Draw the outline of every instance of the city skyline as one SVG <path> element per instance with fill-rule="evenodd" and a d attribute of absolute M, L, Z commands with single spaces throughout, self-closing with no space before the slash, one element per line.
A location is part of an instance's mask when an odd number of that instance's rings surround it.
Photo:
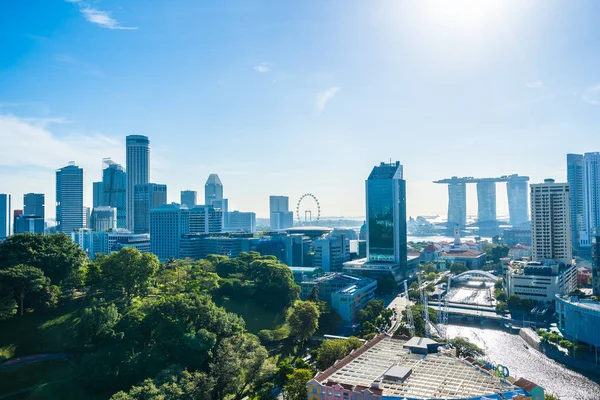
<path fill-rule="evenodd" d="M 254 211 L 260 219 L 268 217 L 268 195 L 287 194 L 292 204 L 306 191 L 319 197 L 324 215 L 364 216 L 361 175 L 381 159 L 399 159 L 406 168 L 408 216 L 447 213 L 447 190 L 430 182 L 449 176 L 497 176 L 513 172 L 530 177 L 533 184 L 550 176 L 566 182 L 565 154 L 596 151 L 594 140 L 600 120 L 600 82 L 597 76 L 600 54 L 591 50 L 588 38 L 596 37 L 600 29 L 595 20 L 600 5 L 590 2 L 575 6 L 556 2 L 490 2 L 489 7 L 472 6 L 465 16 L 451 10 L 427 8 L 430 2 L 401 4 L 397 2 L 353 3 L 333 1 L 324 7 L 311 1 L 289 5 L 239 1 L 210 6 L 184 0 L 176 7 L 160 0 L 153 8 L 141 8 L 136 2 L 106 0 L 98 11 L 109 18 L 89 19 L 74 2 L 36 2 L 34 14 L 29 5 L 14 3 L 0 18 L 6 29 L 0 38 L 7 45 L 1 57 L 0 144 L 6 154 L 0 162 L 2 192 L 12 194 L 14 209 L 22 208 L 22 195 L 34 191 L 53 198 L 52 173 L 72 160 L 86 170 L 89 182 L 100 181 L 102 159 L 108 157 L 125 166 L 124 137 L 133 134 L 147 135 L 152 141 L 151 180 L 169 185 L 169 202 L 179 201 L 179 191 L 189 189 L 200 191 L 208 174 L 217 172 L 226 187 L 231 209 Z M 498 216 L 508 214 L 505 188 L 497 187 Z M 467 188 L 467 214 L 477 213 L 476 188 Z M 86 189 L 87 206 L 91 206 L 91 184 Z M 227 146 L 227 152 L 201 150 Z M 87 101 L 73 101 L 83 92 Z M 54 217 L 53 207 L 48 207 L 47 217 Z"/>

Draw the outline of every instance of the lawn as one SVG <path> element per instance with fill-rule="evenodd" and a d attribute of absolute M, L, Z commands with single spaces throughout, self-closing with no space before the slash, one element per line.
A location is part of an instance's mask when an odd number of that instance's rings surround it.
<path fill-rule="evenodd" d="M 51 360 L 42 362 L 26 364 L 5 369 L 0 370 L 0 395 L 9 393 L 23 389 L 25 389 L 48 382 L 66 379 L 72 377 L 75 373 L 73 366 L 68 361 L 60 360 Z"/>
<path fill-rule="evenodd" d="M 256 304 L 249 299 L 247 301 L 241 302 L 225 298 L 220 298 L 214 297 L 213 300 L 219 306 L 224 308 L 229 312 L 240 315 L 245 321 L 247 330 L 252 333 L 257 334 L 260 330 L 267 329 L 274 329 L 280 325 L 286 320 L 283 312 L 278 313 L 273 311 L 267 310 L 263 307 Z"/>
<path fill-rule="evenodd" d="M 0 322 L 0 360 L 5 360 L 26 355 L 44 353 L 69 352 L 72 347 L 76 333 L 76 327 L 79 321 L 79 312 L 81 305 L 77 301 L 43 314 L 37 313 L 27 313 L 22 316 L 16 316 L 7 321 Z"/>

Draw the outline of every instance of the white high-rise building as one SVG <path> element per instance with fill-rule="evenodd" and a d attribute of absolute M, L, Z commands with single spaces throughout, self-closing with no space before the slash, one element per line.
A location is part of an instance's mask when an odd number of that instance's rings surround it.
<path fill-rule="evenodd" d="M 83 169 L 75 165 L 74 162 L 70 162 L 68 166 L 56 170 L 56 214 L 57 232 L 69 233 L 75 230 L 87 227 L 86 207 L 84 205 L 85 173 Z"/>
<path fill-rule="evenodd" d="M 531 184 L 531 203 L 532 241 L 532 255 L 533 261 L 544 262 L 551 260 L 568 264 L 572 263 L 571 213 L 570 204 L 570 183 L 557 183 L 552 179 L 546 179 L 543 184 Z"/>
<path fill-rule="evenodd" d="M 293 226 L 293 212 L 289 212 L 289 198 L 286 196 L 270 196 L 270 230 L 280 230 L 289 228 Z"/>
<path fill-rule="evenodd" d="M 127 173 L 126 177 L 127 181 L 127 205 L 126 209 L 127 217 L 127 226 L 129 230 L 134 230 L 135 208 L 135 186 L 139 184 L 144 184 L 149 183 L 150 159 L 150 154 L 149 141 L 148 137 L 140 135 L 131 135 L 126 137 L 126 169 Z"/>
<path fill-rule="evenodd" d="M 11 223 L 12 219 L 11 210 L 11 194 L 0 194 L 0 241 L 5 240 L 12 232 Z"/>
<path fill-rule="evenodd" d="M 574 245 L 581 247 L 590 247 L 592 244 L 592 236 L 595 230 L 600 227 L 600 152 L 591 152 L 583 154 L 567 154 L 567 177 L 570 185 L 572 238 Z"/>

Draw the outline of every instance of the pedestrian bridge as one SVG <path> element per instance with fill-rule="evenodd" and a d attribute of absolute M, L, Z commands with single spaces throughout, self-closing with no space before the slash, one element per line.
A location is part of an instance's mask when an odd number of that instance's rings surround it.
<path fill-rule="evenodd" d="M 473 278 L 483 278 L 491 280 L 495 282 L 500 279 L 500 278 L 488 272 L 480 270 L 471 270 L 462 273 L 456 276 L 452 277 L 452 281 L 454 282 L 471 280 Z"/>

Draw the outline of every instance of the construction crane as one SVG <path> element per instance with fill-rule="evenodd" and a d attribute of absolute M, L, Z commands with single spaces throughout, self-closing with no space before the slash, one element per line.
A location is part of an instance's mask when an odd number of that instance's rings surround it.
<path fill-rule="evenodd" d="M 428 308 L 428 299 L 427 295 L 424 291 L 422 286 L 421 277 L 421 273 L 417 273 L 418 282 L 420 294 L 420 298 L 422 307 L 422 311 L 425 327 L 425 334 L 426 338 L 430 338 L 430 331 L 429 326 L 430 322 Z"/>
<path fill-rule="evenodd" d="M 404 284 L 404 294 L 407 304 L 406 308 L 407 322 L 408 328 L 411 336 L 412 338 L 415 334 L 415 329 L 414 320 L 411 308 L 410 300 L 408 296 L 408 289 L 407 282 L 405 279 Z"/>

